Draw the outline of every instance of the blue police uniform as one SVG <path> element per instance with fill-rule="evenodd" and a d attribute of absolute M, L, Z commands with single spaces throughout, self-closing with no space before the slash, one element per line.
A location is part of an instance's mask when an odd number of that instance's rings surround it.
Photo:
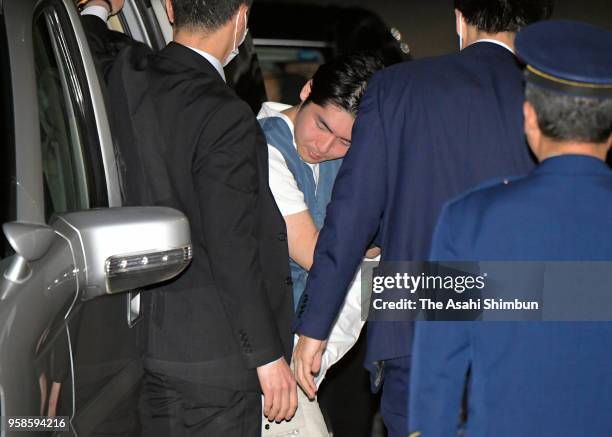
<path fill-rule="evenodd" d="M 417 322 L 413 351 L 413 371 L 411 379 L 410 420 L 412 435 L 425 437 L 456 436 L 468 367 L 469 371 L 466 436 L 490 437 L 523 436 L 551 437 L 576 435 L 587 436 L 612 435 L 612 322 L 490 322 Z M 431 259 L 450 261 L 481 260 L 612 260 L 612 172 L 602 160 L 582 155 L 562 155 L 546 159 L 528 176 L 506 183 L 493 184 L 473 191 L 448 204 L 442 212 L 433 238 Z M 528 63 L 527 80 L 550 90 L 579 96 L 603 98 L 612 97 L 612 33 L 578 23 L 553 21 L 529 26 L 516 37 L 517 53 Z"/>
<path fill-rule="evenodd" d="M 492 177 L 527 173 L 534 167 L 522 131 L 522 72 L 512 51 L 497 44 L 483 41 L 473 44 L 456 54 L 400 64 L 377 73 L 370 81 L 360 105 L 352 135 L 353 141 L 335 182 L 332 198 L 314 255 L 314 261 L 296 318 L 295 326 L 298 332 L 312 338 L 326 339 L 345 297 L 345 292 L 366 249 L 378 232 L 377 242 L 382 246 L 382 261 L 427 259 L 434 225 L 444 202 Z M 368 324 L 368 345 L 366 367 L 375 371 L 380 368 L 375 364 L 384 361 L 384 382 L 381 405 L 382 414 L 390 436 L 407 436 L 408 379 L 412 324 L 405 322 L 377 322 Z"/>

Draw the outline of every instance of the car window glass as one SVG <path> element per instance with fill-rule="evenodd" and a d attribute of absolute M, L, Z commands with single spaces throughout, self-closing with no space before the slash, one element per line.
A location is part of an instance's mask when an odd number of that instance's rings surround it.
<path fill-rule="evenodd" d="M 304 47 L 292 46 L 292 41 L 254 39 L 255 49 L 261 66 L 267 97 L 269 101 L 279 101 L 291 105 L 299 104 L 299 94 L 304 84 L 312 77 L 319 67 L 329 57 L 328 50 L 324 43 L 320 41 L 320 47 Z M 280 44 L 288 44 L 284 46 Z"/>
<path fill-rule="evenodd" d="M 53 26 L 53 11 L 49 9 L 38 17 L 34 24 L 34 52 L 36 68 L 36 75 L 43 169 L 43 179 L 45 194 L 45 214 L 47 219 L 54 213 L 87 209 L 90 205 L 88 180 L 84 158 L 84 136 L 78 123 L 74 100 L 71 94 L 76 78 L 71 75 L 59 54 L 62 41 L 57 28 Z"/>
<path fill-rule="evenodd" d="M 165 41 L 172 41 L 172 27 L 169 21 L 167 13 L 165 8 L 165 4 L 164 0 L 152 0 L 151 5 L 155 18 L 158 24 Z"/>
<path fill-rule="evenodd" d="M 15 147 L 13 131 L 13 117 L 10 75 L 10 68 L 6 38 L 6 30 L 4 24 L 4 17 L 0 13 L 0 103 L 1 107 L 0 114 L 0 153 L 2 157 L 0 161 L 0 224 L 15 220 L 16 208 L 15 186 L 14 182 L 15 176 Z M 0 229 L 0 260 L 5 259 L 14 253 Z"/>
<path fill-rule="evenodd" d="M 122 15 L 116 15 L 109 17 L 107 25 L 111 30 L 126 34 L 126 27 L 122 18 Z"/>

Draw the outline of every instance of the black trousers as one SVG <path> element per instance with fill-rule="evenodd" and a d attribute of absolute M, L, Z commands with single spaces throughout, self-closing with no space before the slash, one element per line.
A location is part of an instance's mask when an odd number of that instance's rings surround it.
<path fill-rule="evenodd" d="M 144 380 L 140 410 L 142 437 L 261 437 L 261 394 L 256 392 L 242 392 L 208 386 L 201 383 L 179 379 L 156 371 L 146 370 Z"/>
<path fill-rule="evenodd" d="M 371 393 L 369 372 L 363 366 L 365 357 L 367 332 L 365 326 L 356 344 L 342 359 L 329 370 L 318 392 L 318 401 L 322 411 L 330 423 L 334 437 L 370 437 L 374 418 L 380 403 L 380 396 Z"/>

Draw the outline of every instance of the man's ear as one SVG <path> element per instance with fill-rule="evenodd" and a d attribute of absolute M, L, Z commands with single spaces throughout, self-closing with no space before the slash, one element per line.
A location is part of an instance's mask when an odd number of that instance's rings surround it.
<path fill-rule="evenodd" d="M 247 18 L 249 10 L 249 6 L 245 4 L 242 4 L 239 8 L 238 13 L 244 18 L 241 18 L 245 21 L 244 26 L 246 29 L 248 20 Z"/>
<path fill-rule="evenodd" d="M 175 21 L 174 17 L 174 13 L 173 9 L 172 0 L 166 0 L 165 5 L 166 10 L 169 21 L 171 25 L 174 25 L 174 21 Z"/>
<path fill-rule="evenodd" d="M 539 127 L 537 115 L 535 110 L 533 106 L 529 101 L 525 101 L 523 105 L 524 121 L 524 131 L 530 146 L 535 154 L 538 155 L 538 151 L 542 133 Z"/>
<path fill-rule="evenodd" d="M 462 36 L 461 34 L 461 30 L 462 28 L 465 29 L 465 25 L 462 26 L 463 15 L 462 14 L 458 9 L 454 9 L 455 14 L 456 18 L 456 32 L 458 36 Z"/>
<path fill-rule="evenodd" d="M 300 98 L 301 102 L 303 102 L 307 100 L 311 93 L 312 87 L 312 79 L 309 79 L 302 88 L 301 92 L 300 93 Z"/>
<path fill-rule="evenodd" d="M 526 134 L 532 133 L 540 131 L 538 123 L 537 115 L 533 106 L 529 101 L 525 101 L 523 105 L 524 121 L 524 129 Z"/>
<path fill-rule="evenodd" d="M 611 162 L 612 160 L 612 156 L 610 151 L 612 148 L 612 135 L 610 135 L 606 144 L 606 147 L 609 158 L 610 157 L 607 162 Z"/>

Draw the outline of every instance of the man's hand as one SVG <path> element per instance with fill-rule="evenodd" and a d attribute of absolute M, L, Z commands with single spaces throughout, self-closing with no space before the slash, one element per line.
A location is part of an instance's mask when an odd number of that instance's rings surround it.
<path fill-rule="evenodd" d="M 124 5 L 125 0 L 90 0 L 86 2 L 86 6 L 101 6 L 108 10 L 110 5 L 113 8 L 109 12 L 110 15 L 114 15 L 120 12 Z"/>
<path fill-rule="evenodd" d="M 297 381 L 309 398 L 314 400 L 317 389 L 314 379 L 314 375 L 320 371 L 322 354 L 326 345 L 325 341 L 314 339 L 301 334 L 293 353 L 293 360 Z"/>
<path fill-rule="evenodd" d="M 264 396 L 264 415 L 271 421 L 273 420 L 279 422 L 283 420 L 290 420 L 296 412 L 297 406 L 297 389 L 295 379 L 284 357 L 283 358 L 263 366 L 257 367 L 257 373 Z"/>
<path fill-rule="evenodd" d="M 380 255 L 381 254 L 381 250 L 379 247 L 373 246 L 375 247 L 372 247 L 366 251 L 365 257 L 369 259 L 373 259 Z"/>

